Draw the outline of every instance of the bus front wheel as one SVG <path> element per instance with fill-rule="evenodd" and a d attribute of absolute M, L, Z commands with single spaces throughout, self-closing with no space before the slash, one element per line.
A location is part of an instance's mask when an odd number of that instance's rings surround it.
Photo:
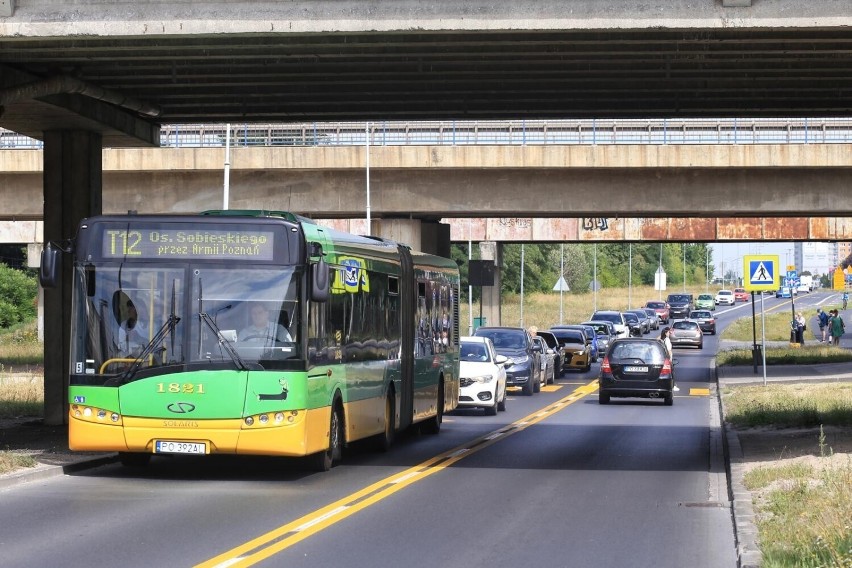
<path fill-rule="evenodd" d="M 317 453 L 312 456 L 312 465 L 314 470 L 323 472 L 328 471 L 334 466 L 335 462 L 339 461 L 342 455 L 343 437 L 343 427 L 342 414 L 340 410 L 339 404 L 335 403 L 332 408 L 329 429 L 328 449 Z"/>

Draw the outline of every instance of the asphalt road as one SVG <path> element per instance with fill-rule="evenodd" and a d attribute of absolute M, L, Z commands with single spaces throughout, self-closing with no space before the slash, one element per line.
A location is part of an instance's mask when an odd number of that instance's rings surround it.
<path fill-rule="evenodd" d="M 439 436 L 406 435 L 389 453 L 375 453 L 363 447 L 350 450 L 343 464 L 324 474 L 307 471 L 290 462 L 269 458 L 153 458 L 148 469 L 130 470 L 114 464 L 63 477 L 16 486 L 0 493 L 0 566 L 287 566 L 325 567 L 345 563 L 348 568 L 463 566 L 735 567 L 735 541 L 727 490 L 718 413 L 710 367 L 718 336 L 707 336 L 703 350 L 676 349 L 676 374 L 681 390 L 670 408 L 657 401 L 615 399 L 609 406 L 599 406 L 593 382 L 597 372 L 563 374 L 557 384 L 532 397 L 511 395 L 507 411 L 490 418 L 466 409 L 448 415 Z M 720 328 L 748 307 L 717 309 Z M 766 305 L 784 309 L 780 300 L 766 298 Z"/>

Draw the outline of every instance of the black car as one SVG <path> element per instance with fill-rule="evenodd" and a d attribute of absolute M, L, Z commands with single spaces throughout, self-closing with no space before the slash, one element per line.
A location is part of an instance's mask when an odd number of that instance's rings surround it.
<path fill-rule="evenodd" d="M 650 333 L 652 326 L 652 318 L 642 309 L 634 309 L 627 312 L 636 314 L 639 319 L 641 328 L 643 334 Z M 656 319 L 656 315 L 655 315 L 653 319 Z"/>
<path fill-rule="evenodd" d="M 674 386 L 673 363 L 667 353 L 665 345 L 657 339 L 647 338 L 619 338 L 611 343 L 601 365 L 599 377 L 599 404 L 608 404 L 611 397 L 627 397 L 660 398 L 670 407 L 673 403 L 673 390 Z"/>
<path fill-rule="evenodd" d="M 691 294 L 670 294 L 667 299 L 669 306 L 670 319 L 680 319 L 687 318 L 689 313 L 694 308 L 693 295 Z"/>
<path fill-rule="evenodd" d="M 516 386 L 521 387 L 525 395 L 530 396 L 535 392 L 540 392 L 541 383 L 541 348 L 535 345 L 528 331 L 522 328 L 510 327 L 480 327 L 474 332 L 474 336 L 487 337 L 491 339 L 496 352 L 513 360 L 514 364 L 507 369 L 507 386 Z"/>
<path fill-rule="evenodd" d="M 622 312 L 622 315 L 627 323 L 629 327 L 630 332 L 630 336 L 639 337 L 643 336 L 643 324 L 638 315 L 632 312 Z"/>

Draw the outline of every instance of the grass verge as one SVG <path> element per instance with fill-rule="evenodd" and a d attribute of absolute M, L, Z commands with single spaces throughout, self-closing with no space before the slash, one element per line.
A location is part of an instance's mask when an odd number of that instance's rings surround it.
<path fill-rule="evenodd" d="M 818 468 L 802 463 L 760 467 L 746 473 L 743 484 L 755 495 L 754 503 L 765 568 L 799 568 L 852 567 L 852 459 L 846 458 L 845 463 L 831 464 L 826 457 L 821 457 Z"/>
<path fill-rule="evenodd" d="M 0 418 L 35 417 L 43 417 L 44 381 L 42 374 L 11 374 L 0 371 Z"/>
<path fill-rule="evenodd" d="M 8 473 L 17 469 L 35 467 L 37 464 L 36 460 L 30 456 L 17 454 L 9 451 L 0 451 L 0 474 Z"/>
<path fill-rule="evenodd" d="M 840 383 L 803 385 L 777 385 L 729 388 L 723 389 L 727 422 L 743 427 L 809 427 L 820 425 L 819 456 L 808 461 L 795 459 L 779 465 L 762 465 L 744 474 L 744 484 L 752 493 L 763 558 L 763 568 L 797 568 L 852 567 L 852 459 L 847 455 L 834 456 L 832 449 L 826 446 L 822 425 L 852 426 L 852 384 Z"/>
<path fill-rule="evenodd" d="M 25 369 L 32 366 L 39 366 L 43 364 L 44 348 L 43 344 L 38 341 L 36 322 L 32 321 L 11 328 L 0 330 L 0 370 L 12 370 L 23 367 Z"/>
<path fill-rule="evenodd" d="M 725 420 L 738 427 L 773 426 L 778 427 L 812 427 L 821 425 L 844 426 L 852 426 L 852 383 L 822 383 L 808 384 L 749 386 L 722 389 L 726 411 Z"/>

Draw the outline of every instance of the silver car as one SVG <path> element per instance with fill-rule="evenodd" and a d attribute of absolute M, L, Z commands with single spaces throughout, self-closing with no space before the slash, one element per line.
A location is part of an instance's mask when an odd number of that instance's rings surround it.
<path fill-rule="evenodd" d="M 692 346 L 703 349 L 703 333 L 697 321 L 685 319 L 674 322 L 671 327 L 669 333 L 669 337 L 673 347 L 686 346 Z"/>

